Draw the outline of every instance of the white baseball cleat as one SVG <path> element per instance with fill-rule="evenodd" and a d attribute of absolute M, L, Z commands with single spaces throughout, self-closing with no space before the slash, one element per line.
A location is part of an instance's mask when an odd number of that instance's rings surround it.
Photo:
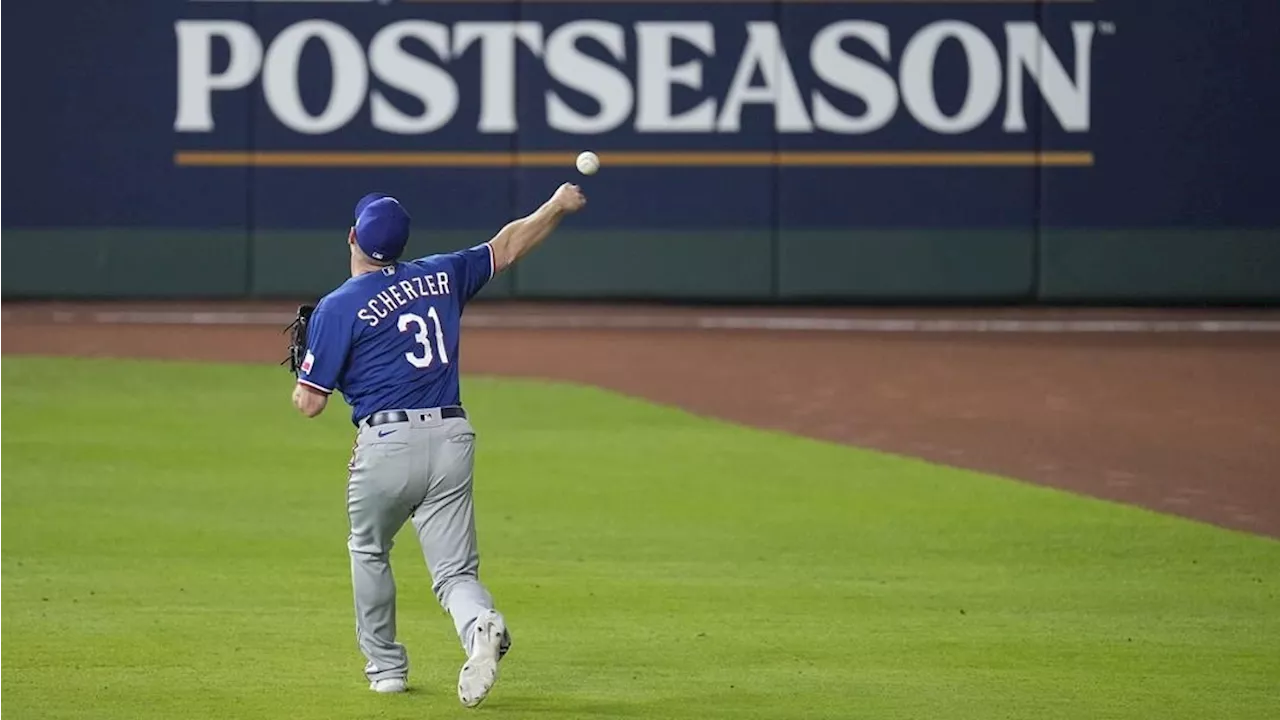
<path fill-rule="evenodd" d="M 505 623 L 501 615 L 493 610 L 486 610 L 477 619 L 473 631 L 472 648 L 469 658 L 460 671 L 458 685 L 458 694 L 460 702 L 466 707 L 476 707 L 486 698 L 498 678 L 498 663 L 505 649 L 507 634 Z"/>
<path fill-rule="evenodd" d="M 406 691 L 406 682 L 404 678 L 385 678 L 380 680 L 372 681 L 370 685 L 370 690 L 380 693 L 400 693 Z"/>

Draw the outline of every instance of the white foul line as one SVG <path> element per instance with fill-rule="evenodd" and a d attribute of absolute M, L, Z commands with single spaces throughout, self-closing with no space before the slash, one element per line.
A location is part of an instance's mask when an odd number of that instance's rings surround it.
<path fill-rule="evenodd" d="M 698 315 L 693 316 L 626 314 L 575 315 L 554 313 L 536 314 L 523 313 L 505 314 L 474 312 L 463 317 L 463 326 L 486 329 L 618 330 L 708 330 L 777 332 L 1011 334 L 1028 333 L 1059 334 L 1106 333 L 1115 334 L 1200 333 L 1280 333 L 1280 320 L 1203 319 L 1199 320 L 1083 319 L 1074 320 L 1024 319 L 854 318 L 802 316 Z M 53 311 L 50 316 L 54 324 L 242 326 L 286 326 L 295 318 L 293 313 L 274 311 L 103 311 L 93 312 Z"/>

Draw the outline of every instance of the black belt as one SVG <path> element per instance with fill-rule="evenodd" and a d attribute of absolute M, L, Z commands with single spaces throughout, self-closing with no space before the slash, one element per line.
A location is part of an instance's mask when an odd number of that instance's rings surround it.
<path fill-rule="evenodd" d="M 402 410 L 378 411 L 369 416 L 363 423 L 369 427 L 374 427 L 385 424 L 400 422 L 408 422 L 410 418 L 410 411 Z M 446 406 L 439 409 L 439 414 L 442 419 L 463 418 L 467 417 L 465 410 L 459 406 Z M 425 410 L 416 414 L 426 415 Z"/>

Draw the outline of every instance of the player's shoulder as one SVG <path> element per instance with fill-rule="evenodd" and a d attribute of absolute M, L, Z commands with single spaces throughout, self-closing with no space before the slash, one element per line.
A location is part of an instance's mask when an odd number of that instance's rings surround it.
<path fill-rule="evenodd" d="M 317 311 L 328 309 L 333 309 L 337 306 L 341 305 L 346 298 L 350 297 L 352 293 L 352 289 L 349 280 L 338 287 L 332 290 L 323 296 L 317 301 L 316 306 Z"/>
<path fill-rule="evenodd" d="M 413 271 L 420 272 L 430 272 L 449 269 L 452 267 L 455 253 L 435 253 L 411 260 L 405 262 L 404 264 L 410 267 Z"/>
<path fill-rule="evenodd" d="M 441 270 L 459 272 L 470 272 L 473 268 L 484 267 L 492 271 L 493 261 L 492 245 L 487 241 L 469 247 L 449 252 L 430 255 L 414 261 L 420 268 L 430 271 L 436 271 Z"/>
<path fill-rule="evenodd" d="M 367 298 L 363 297 L 362 287 L 366 276 L 359 276 L 348 279 L 339 286 L 320 298 L 316 304 L 316 312 L 331 312 L 343 310 L 350 306 L 362 304 Z"/>

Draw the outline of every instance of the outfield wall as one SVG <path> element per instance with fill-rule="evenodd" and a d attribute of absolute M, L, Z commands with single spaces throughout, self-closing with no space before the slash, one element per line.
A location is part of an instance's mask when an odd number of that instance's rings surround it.
<path fill-rule="evenodd" d="M 1274 49 L 1280 4 L 1195 0 L 1064 2 L 597 2 L 210 2 L 82 0 L 15 4 L 3 29 L 5 125 L 2 288 L 5 297 L 291 297 L 322 292 L 344 278 L 346 229 L 355 199 L 374 188 L 397 194 L 415 216 L 414 252 L 420 254 L 483 242 L 504 221 L 532 210 L 561 181 L 582 181 L 591 203 L 556 239 L 485 291 L 489 297 L 978 302 L 1280 302 L 1280 94 L 1275 91 L 1280 55 Z M 586 147 L 600 152 L 606 168 L 594 178 L 576 176 L 571 157 Z"/>

